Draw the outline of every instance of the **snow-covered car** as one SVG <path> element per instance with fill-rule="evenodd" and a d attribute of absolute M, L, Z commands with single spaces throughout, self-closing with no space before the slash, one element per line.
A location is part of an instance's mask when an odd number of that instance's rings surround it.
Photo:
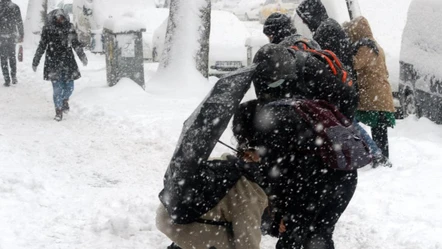
<path fill-rule="evenodd" d="M 259 15 L 261 8 L 262 5 L 264 4 L 265 0 L 241 0 L 243 1 L 239 2 L 237 6 L 233 9 L 233 13 L 241 20 L 251 21 L 252 20 L 257 20 L 259 19 Z"/>
<path fill-rule="evenodd" d="M 250 35 L 249 32 L 241 21 L 232 13 L 226 11 L 212 10 L 211 17 L 211 24 L 209 59 L 209 75 L 221 75 L 238 69 L 246 66 L 248 62 L 246 42 Z M 160 61 L 163 52 L 167 27 L 167 20 L 165 20 L 154 33 L 153 42 L 153 61 Z"/>
<path fill-rule="evenodd" d="M 283 14 L 292 15 L 297 7 L 302 1 L 303 0 L 266 0 L 262 6 L 259 12 L 259 19 L 260 23 L 264 23 L 267 18 L 273 13 L 278 12 Z"/>
<path fill-rule="evenodd" d="M 73 21 L 82 42 L 90 46 L 91 51 L 99 53 L 103 52 L 102 41 L 102 33 L 105 20 L 113 16 L 118 16 L 129 13 L 135 18 L 146 24 L 146 30 L 143 34 L 143 53 L 145 59 L 150 60 L 152 53 L 152 39 L 153 31 L 168 17 L 168 9 L 164 9 L 156 8 L 156 2 L 153 0 L 92 0 L 73 0 Z"/>
<path fill-rule="evenodd" d="M 439 0 L 413 0 L 410 5 L 407 16 L 407 21 L 403 31 L 400 58 L 399 98 L 403 109 L 404 116 L 415 114 L 418 116 L 424 116 L 437 123 L 442 123 L 442 71 L 440 66 L 442 59 L 442 31 L 440 27 L 442 23 L 442 2 Z"/>

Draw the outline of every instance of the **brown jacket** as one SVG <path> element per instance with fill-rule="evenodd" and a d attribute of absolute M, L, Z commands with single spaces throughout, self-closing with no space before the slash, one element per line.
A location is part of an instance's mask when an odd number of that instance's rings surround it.
<path fill-rule="evenodd" d="M 391 87 L 388 80 L 388 72 L 385 59 L 385 53 L 376 41 L 376 44 L 380 52 L 377 54 L 370 48 L 366 46 L 360 47 L 353 59 L 355 72 L 356 70 L 359 89 L 359 101 L 358 110 L 367 111 L 376 111 L 395 112 Z M 363 38 L 367 38 L 375 41 L 369 24 L 367 19 L 361 16 L 343 24 L 344 28 L 350 38 L 353 44 Z"/>
<path fill-rule="evenodd" d="M 157 211 L 156 224 L 158 229 L 183 249 L 204 249 L 212 246 L 218 249 L 259 249 L 261 238 L 261 217 L 265 208 L 267 207 L 267 197 L 264 191 L 256 184 L 243 177 L 241 177 L 236 184 L 231 188 L 226 196 L 212 209 L 199 218 L 207 220 L 231 222 L 233 227 L 233 236 L 222 226 L 204 224 L 196 222 L 184 225 L 174 224 L 173 223 L 163 205 L 160 205 Z"/>

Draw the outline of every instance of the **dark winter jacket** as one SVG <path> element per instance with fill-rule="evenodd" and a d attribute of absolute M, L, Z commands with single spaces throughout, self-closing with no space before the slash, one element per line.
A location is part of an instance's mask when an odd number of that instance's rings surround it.
<path fill-rule="evenodd" d="M 329 17 L 324 6 L 320 0 L 304 0 L 295 11 L 306 24 L 313 33 L 313 39 L 325 50 L 330 50 L 335 53 L 347 69 L 352 72 L 352 60 L 351 51 L 352 53 L 351 45 L 349 38 L 339 23 L 335 20 Z"/>
<path fill-rule="evenodd" d="M 316 239 L 308 237 L 312 233 L 324 238 L 325 244 L 333 243 L 331 238 L 334 226 L 350 201 L 356 186 L 357 171 L 338 171 L 326 167 L 319 156 L 311 153 L 307 153 L 307 148 L 313 148 L 317 146 L 315 133 L 309 124 L 304 121 L 285 100 L 279 100 L 261 105 L 258 101 L 245 102 L 234 116 L 233 129 L 235 136 L 241 141 L 248 141 L 250 146 L 257 147 L 261 158 L 260 164 L 250 164 L 242 172 L 246 177 L 259 184 L 270 197 L 272 210 L 275 215 L 275 225 L 273 230 L 277 230 L 282 218 L 286 227 L 287 231 L 280 236 L 277 248 L 305 248 Z M 334 247 L 324 246 L 328 249 Z"/>
<path fill-rule="evenodd" d="M 44 70 L 44 79 L 49 81 L 58 80 L 62 78 L 65 80 L 75 80 L 81 77 L 74 55 L 73 50 L 74 49 L 80 59 L 84 64 L 87 63 L 87 59 L 82 47 L 77 37 L 77 34 L 73 26 L 69 21 L 69 16 L 62 10 L 58 9 L 49 13 L 47 21 L 43 29 L 40 42 L 33 60 L 33 66 L 37 67 L 43 54 L 46 52 Z M 57 16 L 61 15 L 66 20 L 61 24 L 56 23 Z"/>
<path fill-rule="evenodd" d="M 267 44 L 258 51 L 254 58 L 254 63 L 258 65 L 253 80 L 256 94 L 259 100 L 263 102 L 267 102 L 284 98 L 288 98 L 299 95 L 311 99 L 322 99 L 336 106 L 348 118 L 352 119 L 357 106 L 357 94 L 355 89 L 345 84 L 332 73 L 323 62 L 319 60 L 310 54 L 301 51 L 295 52 L 283 46 L 274 44 Z"/>
<path fill-rule="evenodd" d="M 24 36 L 24 31 L 22 18 L 21 14 L 20 9 L 17 5 L 11 2 L 11 0 L 1 0 L 0 5 L 0 41 L 5 39 L 10 39 L 14 40 L 17 38 L 22 41 Z"/>
<path fill-rule="evenodd" d="M 190 175 L 182 172 L 182 178 L 173 177 L 174 173 L 167 171 L 164 180 L 165 189 L 160 192 L 159 197 L 160 201 L 168 211 L 169 215 L 173 218 L 175 223 L 180 224 L 187 224 L 195 221 L 195 219 L 201 216 L 217 205 L 220 201 L 236 183 L 240 179 L 241 175 L 238 169 L 238 164 L 243 164 L 238 160 L 214 160 L 212 161 L 205 161 L 199 162 L 196 172 Z M 170 194 L 180 193 L 185 197 L 181 198 L 170 198 Z M 168 184 L 168 181 L 182 181 L 182 184 Z M 183 203 L 182 200 L 189 200 Z M 178 189 L 171 189 L 173 188 L 180 188 Z"/>
<path fill-rule="evenodd" d="M 279 44 L 284 46 L 289 47 L 297 45 L 300 41 L 305 43 L 311 48 L 317 50 L 321 50 L 321 48 L 319 44 L 314 40 L 313 39 L 309 39 L 299 34 L 294 34 L 284 38 Z"/>

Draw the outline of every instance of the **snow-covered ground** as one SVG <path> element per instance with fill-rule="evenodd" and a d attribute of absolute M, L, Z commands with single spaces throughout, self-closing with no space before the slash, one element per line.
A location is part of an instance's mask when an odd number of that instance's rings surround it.
<path fill-rule="evenodd" d="M 84 76 L 76 82 L 74 94 L 71 99 L 71 112 L 59 123 L 53 120 L 52 86 L 42 80 L 42 62 L 37 73 L 32 72 L 31 62 L 34 51 L 27 48 L 25 52 L 25 61 L 19 64 L 19 85 L 0 89 L 0 249 L 98 249 L 156 249 L 165 248 L 171 242 L 155 229 L 155 210 L 159 203 L 157 196 L 162 186 L 162 178 L 174 149 L 183 122 L 200 102 L 212 83 L 197 91 L 193 89 L 182 89 L 165 93 L 164 87 L 158 92 L 159 85 L 148 85 L 146 92 L 130 80 L 123 80 L 111 89 L 106 84 L 104 57 L 88 54 L 90 64 L 86 67 L 79 66 Z M 394 168 L 363 168 L 360 172 L 358 189 L 350 205 L 338 223 L 335 234 L 336 249 L 442 249 L 442 183 L 442 171 L 440 167 L 442 160 L 442 126 L 436 125 L 425 118 L 418 120 L 414 117 L 398 121 L 397 127 L 390 130 L 390 153 Z M 374 12 L 376 7 L 381 14 L 369 16 L 370 22 L 385 23 L 384 27 L 373 24 L 375 32 L 387 34 L 390 28 L 389 23 L 404 23 L 406 7 L 394 0 L 360 0 L 362 9 L 371 2 L 370 9 Z M 385 47 L 400 46 L 394 30 L 392 37 L 380 39 Z M 146 80 L 151 79 L 155 75 L 157 64 L 145 64 Z M 262 244 L 263 249 L 274 248 L 275 239 L 264 237 Z M 232 134 L 228 129 L 221 139 L 228 143 L 232 142 Z M 395 16 L 382 9 L 386 6 L 395 8 Z M 214 150 L 215 155 L 229 150 L 220 146 Z M 246 98 L 252 98 L 254 93 L 249 93 Z"/>

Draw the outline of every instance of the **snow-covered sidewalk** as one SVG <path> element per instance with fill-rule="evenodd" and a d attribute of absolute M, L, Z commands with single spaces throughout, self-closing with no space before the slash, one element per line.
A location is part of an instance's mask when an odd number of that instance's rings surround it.
<path fill-rule="evenodd" d="M 81 69 L 83 76 L 77 83 L 71 103 L 72 110 L 62 122 L 54 122 L 53 117 L 52 88 L 50 83 L 42 80 L 42 64 L 37 74 L 32 72 L 29 60 L 19 65 L 19 85 L 0 89 L 0 248 L 9 249 L 59 248 L 66 249 L 108 249 L 112 248 L 151 249 L 165 248 L 170 242 L 155 229 L 155 211 L 159 202 L 157 196 L 162 186 L 162 178 L 180 133 L 182 123 L 204 97 L 181 92 L 181 97 L 149 94 L 130 80 L 124 80 L 112 89 L 106 86 L 103 57 L 88 54 L 91 65 Z M 442 249 L 442 216 L 440 210 L 442 203 L 442 171 L 440 166 L 442 161 L 442 126 L 436 125 L 425 119 L 417 120 L 413 117 L 398 121 L 397 127 L 390 131 L 390 146 L 393 168 L 361 169 L 358 189 L 348 209 L 343 215 L 336 229 L 335 240 L 337 248 L 346 249 L 362 248 L 371 249 Z M 262 244 L 265 249 L 274 248 L 275 239 L 265 237 Z M 150 78 L 155 70 L 155 65 L 146 64 L 146 79 Z M 228 129 L 222 139 L 230 143 L 232 135 Z M 217 147 L 215 153 L 227 151 L 224 147 Z"/>

